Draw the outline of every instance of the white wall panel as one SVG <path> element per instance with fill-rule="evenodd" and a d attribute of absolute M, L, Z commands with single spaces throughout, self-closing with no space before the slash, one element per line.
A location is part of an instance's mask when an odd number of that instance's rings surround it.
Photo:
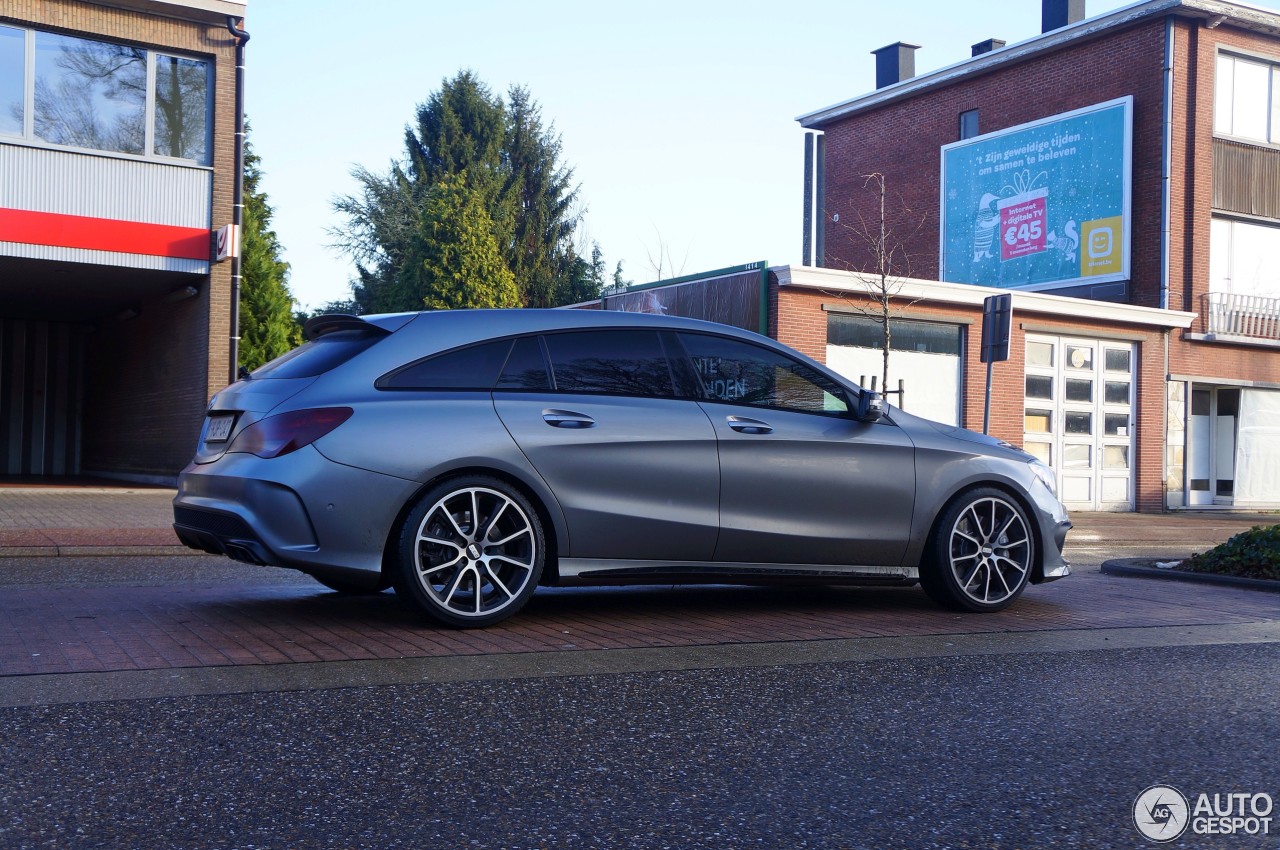
<path fill-rule="evenodd" d="M 208 229 L 211 225 L 211 169 L 9 144 L 0 144 L 0 207 L 54 213 Z"/>

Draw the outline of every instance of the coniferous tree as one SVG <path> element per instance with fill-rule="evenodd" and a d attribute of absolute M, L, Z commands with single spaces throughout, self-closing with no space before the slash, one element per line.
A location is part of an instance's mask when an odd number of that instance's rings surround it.
<path fill-rule="evenodd" d="M 422 293 L 404 282 L 409 263 L 421 263 L 422 245 L 435 195 L 446 185 L 451 193 L 466 191 L 485 210 L 502 265 L 510 272 L 517 292 L 516 306 L 552 306 L 572 302 L 583 289 L 582 263 L 572 249 L 572 238 L 581 216 L 573 210 L 577 197 L 572 170 L 560 163 L 561 145 L 552 128 L 543 127 L 540 109 L 525 88 L 512 87 L 507 106 L 472 73 L 465 70 L 443 84 L 416 112 L 414 125 L 405 129 L 405 161 L 394 164 L 384 176 L 359 167 L 352 173 L 360 187 L 357 194 L 337 199 L 335 209 L 347 218 L 347 227 L 333 231 L 338 245 L 356 261 L 358 279 L 353 282 L 353 298 L 363 313 L 421 308 Z M 453 210 L 471 208 L 454 197 L 439 208 Z M 443 300 L 464 302 L 489 300 L 481 294 Z M 416 267 L 410 276 L 419 278 L 422 270 Z"/>
<path fill-rule="evenodd" d="M 501 308 L 519 306 L 519 295 L 513 275 L 504 263 L 494 232 L 493 222 L 478 193 L 467 187 L 466 172 L 444 178 L 430 194 L 417 231 L 408 248 L 405 262 L 396 282 L 397 300 L 420 309 Z"/>
<path fill-rule="evenodd" d="M 282 250 L 277 235 L 271 228 L 273 210 L 260 186 L 262 175 L 260 159 L 246 139 L 244 162 L 244 212 L 241 237 L 241 270 L 239 359 L 241 365 L 251 370 L 288 351 L 301 342 L 301 332 L 293 317 L 294 300 L 287 283 L 289 265 L 280 258 Z"/>

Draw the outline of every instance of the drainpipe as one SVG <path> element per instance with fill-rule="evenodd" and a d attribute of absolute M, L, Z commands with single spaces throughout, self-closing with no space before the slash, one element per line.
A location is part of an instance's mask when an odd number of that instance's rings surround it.
<path fill-rule="evenodd" d="M 1165 20 L 1165 42 L 1163 122 L 1162 210 L 1161 233 L 1162 237 L 1159 308 L 1169 309 L 1171 219 L 1170 221 L 1172 134 L 1174 84 L 1174 16 L 1167 16 Z"/>
<path fill-rule="evenodd" d="M 249 33 L 242 29 L 244 18 L 227 17 L 227 29 L 236 39 L 235 144 L 233 206 L 233 228 L 236 238 L 237 250 L 232 257 L 229 335 L 229 383 L 234 383 L 238 378 L 239 308 L 241 285 L 241 259 L 239 245 L 243 220 L 244 201 L 243 196 L 244 153 L 245 145 L 244 102 L 245 47 L 250 39 Z"/>

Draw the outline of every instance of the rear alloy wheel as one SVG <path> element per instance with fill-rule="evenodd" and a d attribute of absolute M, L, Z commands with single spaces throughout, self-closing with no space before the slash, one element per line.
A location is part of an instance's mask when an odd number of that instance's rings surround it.
<path fill-rule="evenodd" d="M 544 530 L 529 500 L 505 482 L 485 477 L 468 477 L 445 482 L 424 495 L 406 517 L 399 541 L 396 589 L 432 617 L 448 625 L 465 628 L 486 626 L 500 621 L 519 611 L 536 590 L 545 559 Z"/>
<path fill-rule="evenodd" d="M 920 570 L 921 584 L 932 599 L 947 608 L 976 612 L 998 611 L 1012 603 L 1027 585 L 1033 565 L 1034 537 L 1024 511 L 1007 494 L 992 488 L 980 488 L 968 492 L 947 508 L 937 524 L 929 549 L 929 557 Z"/>

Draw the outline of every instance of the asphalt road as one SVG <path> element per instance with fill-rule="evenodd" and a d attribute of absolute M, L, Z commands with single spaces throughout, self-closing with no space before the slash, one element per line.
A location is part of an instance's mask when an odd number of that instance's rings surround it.
<path fill-rule="evenodd" d="M 1167 783 L 1187 794 L 1265 793 L 1280 803 L 1280 630 L 1274 620 L 1175 627 L 914 635 L 907 621 L 898 635 L 859 639 L 152 670 L 0 678 L 0 848 L 596 848 L 1154 848 L 1133 827 L 1133 801 L 1148 786 Z M 19 594 L 55 587 L 158 588 L 203 584 L 265 588 L 311 582 L 300 574 L 191 557 L 12 559 L 0 575 L 0 593 Z M 1186 834 L 1166 847 L 1280 848 L 1279 804 L 1268 836 Z M 1078 569 L 1093 572 L 1105 552 L 1084 546 L 1072 558 Z"/>
<path fill-rule="evenodd" d="M 1186 793 L 1260 791 L 1280 799 L 1280 644 L 985 655 L 418 684 L 72 704 L 0 709 L 0 847 L 277 848 L 321 847 L 372 848 L 925 848 L 1142 847 L 1130 818 L 1135 797 L 1150 784 L 1169 783 Z M 1276 847 L 1280 839 L 1214 836 L 1165 846 Z"/>

